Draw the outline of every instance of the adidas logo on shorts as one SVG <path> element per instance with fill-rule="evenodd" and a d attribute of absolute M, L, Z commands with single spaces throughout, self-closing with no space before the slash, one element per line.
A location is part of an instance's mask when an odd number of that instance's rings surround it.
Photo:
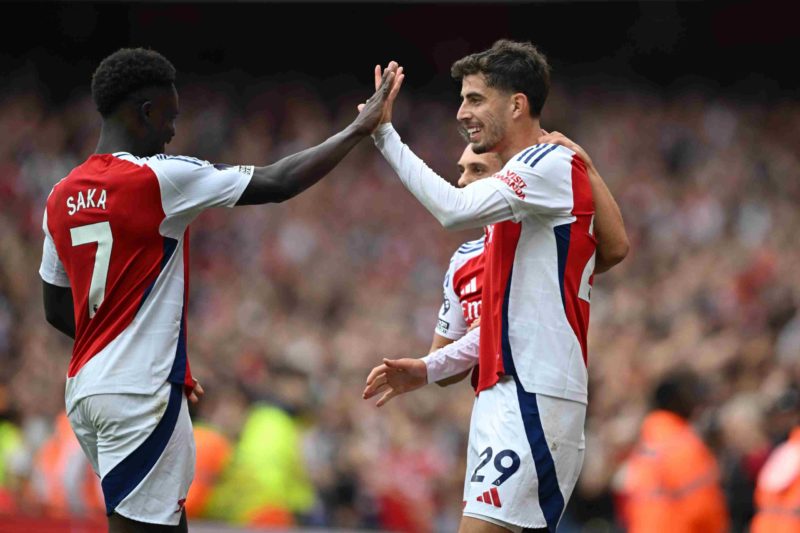
<path fill-rule="evenodd" d="M 482 495 L 477 497 L 477 501 L 493 505 L 498 508 L 502 507 L 497 489 L 493 486 L 489 491 L 485 491 Z"/>

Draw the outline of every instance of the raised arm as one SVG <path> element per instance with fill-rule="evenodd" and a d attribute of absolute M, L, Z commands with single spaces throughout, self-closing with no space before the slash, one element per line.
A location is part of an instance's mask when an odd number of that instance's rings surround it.
<path fill-rule="evenodd" d="M 340 132 L 330 137 L 320 144 L 284 158 L 270 165 L 255 168 L 249 184 L 242 194 L 236 205 L 245 205 L 281 202 L 291 198 L 313 185 L 331 171 L 350 151 L 356 145 L 376 128 L 384 112 L 383 107 L 394 86 L 397 67 L 397 63 L 393 63 L 383 72 L 382 80 L 375 93 L 366 101 L 355 120 Z"/>
<path fill-rule="evenodd" d="M 622 261 L 626 257 L 630 247 L 620 209 L 586 151 L 582 147 L 559 132 L 547 132 L 543 131 L 543 135 L 537 141 L 541 143 L 556 144 L 564 146 L 575 152 L 586 165 L 590 180 L 594 201 L 595 212 L 594 231 L 597 242 L 597 252 L 594 273 L 603 273 Z"/>
<path fill-rule="evenodd" d="M 376 146 L 410 192 L 430 211 L 444 228 L 454 230 L 481 227 L 514 218 L 514 214 L 508 202 L 498 190 L 489 183 L 491 178 L 477 181 L 463 188 L 456 188 L 426 165 L 401 139 L 390 123 L 385 123 L 378 128 L 373 135 Z"/>

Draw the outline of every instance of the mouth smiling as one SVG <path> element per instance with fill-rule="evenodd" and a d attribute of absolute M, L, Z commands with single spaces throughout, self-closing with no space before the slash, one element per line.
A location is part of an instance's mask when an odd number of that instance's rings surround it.
<path fill-rule="evenodd" d="M 478 126 L 469 126 L 465 128 L 465 129 L 470 140 L 471 141 L 475 139 L 482 130 L 483 129 Z"/>

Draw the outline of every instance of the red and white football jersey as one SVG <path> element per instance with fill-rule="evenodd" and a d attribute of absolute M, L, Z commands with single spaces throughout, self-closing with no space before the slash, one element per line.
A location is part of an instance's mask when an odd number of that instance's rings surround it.
<path fill-rule="evenodd" d="M 48 199 L 43 224 L 45 236 L 40 276 L 48 283 L 72 289 L 76 329 L 74 348 L 67 375 L 66 398 L 68 412 L 85 396 L 107 393 L 131 393 L 152 394 L 166 381 L 192 386 L 186 346 L 186 313 L 189 277 L 189 223 L 204 209 L 217 206 L 233 207 L 250 181 L 254 167 L 217 165 L 189 157 L 163 155 L 139 158 L 127 153 L 94 154 L 53 187 Z"/>
<path fill-rule="evenodd" d="M 465 242 L 456 251 L 451 258 L 443 283 L 443 303 L 439 311 L 438 322 L 435 330 L 440 336 L 453 340 L 459 339 L 463 336 L 474 321 L 480 318 L 481 296 L 483 281 L 483 263 L 484 237 L 478 239 Z"/>
<path fill-rule="evenodd" d="M 446 228 L 461 229 L 486 226 L 481 313 L 478 393 L 494 385 L 502 375 L 514 375 L 525 391 L 586 403 L 588 394 L 587 345 L 590 294 L 594 268 L 596 243 L 593 233 L 594 203 L 589 178 L 584 164 L 573 151 L 563 146 L 543 144 L 528 147 L 511 158 L 497 174 L 458 189 L 436 174 L 403 143 L 389 123 L 379 127 L 373 136 L 377 146 L 408 189 Z M 474 339 L 468 334 L 461 339 L 426 357 L 429 380 L 435 381 L 458 372 L 468 363 Z"/>
<path fill-rule="evenodd" d="M 516 375 L 524 390 L 582 402 L 587 402 L 587 340 L 591 284 L 593 280 L 596 244 L 593 232 L 594 205 L 590 182 L 584 163 L 569 149 L 555 145 L 543 144 L 529 147 L 510 159 L 500 172 L 482 181 L 502 194 L 514 213 L 511 220 L 501 221 L 487 227 L 481 328 L 479 392 L 495 384 L 501 375 Z"/>

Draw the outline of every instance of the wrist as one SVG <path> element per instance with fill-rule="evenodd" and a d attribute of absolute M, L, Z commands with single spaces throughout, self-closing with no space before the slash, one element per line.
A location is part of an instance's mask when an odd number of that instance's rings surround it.
<path fill-rule="evenodd" d="M 431 371 L 431 366 L 430 362 L 431 358 L 431 354 L 426 355 L 420 358 L 420 359 L 425 366 L 425 383 L 426 385 L 434 381 L 430 375 Z"/>
<path fill-rule="evenodd" d="M 390 133 L 393 129 L 392 122 L 384 122 L 378 125 L 378 126 L 372 133 L 373 138 L 377 139 L 385 136 Z"/>

